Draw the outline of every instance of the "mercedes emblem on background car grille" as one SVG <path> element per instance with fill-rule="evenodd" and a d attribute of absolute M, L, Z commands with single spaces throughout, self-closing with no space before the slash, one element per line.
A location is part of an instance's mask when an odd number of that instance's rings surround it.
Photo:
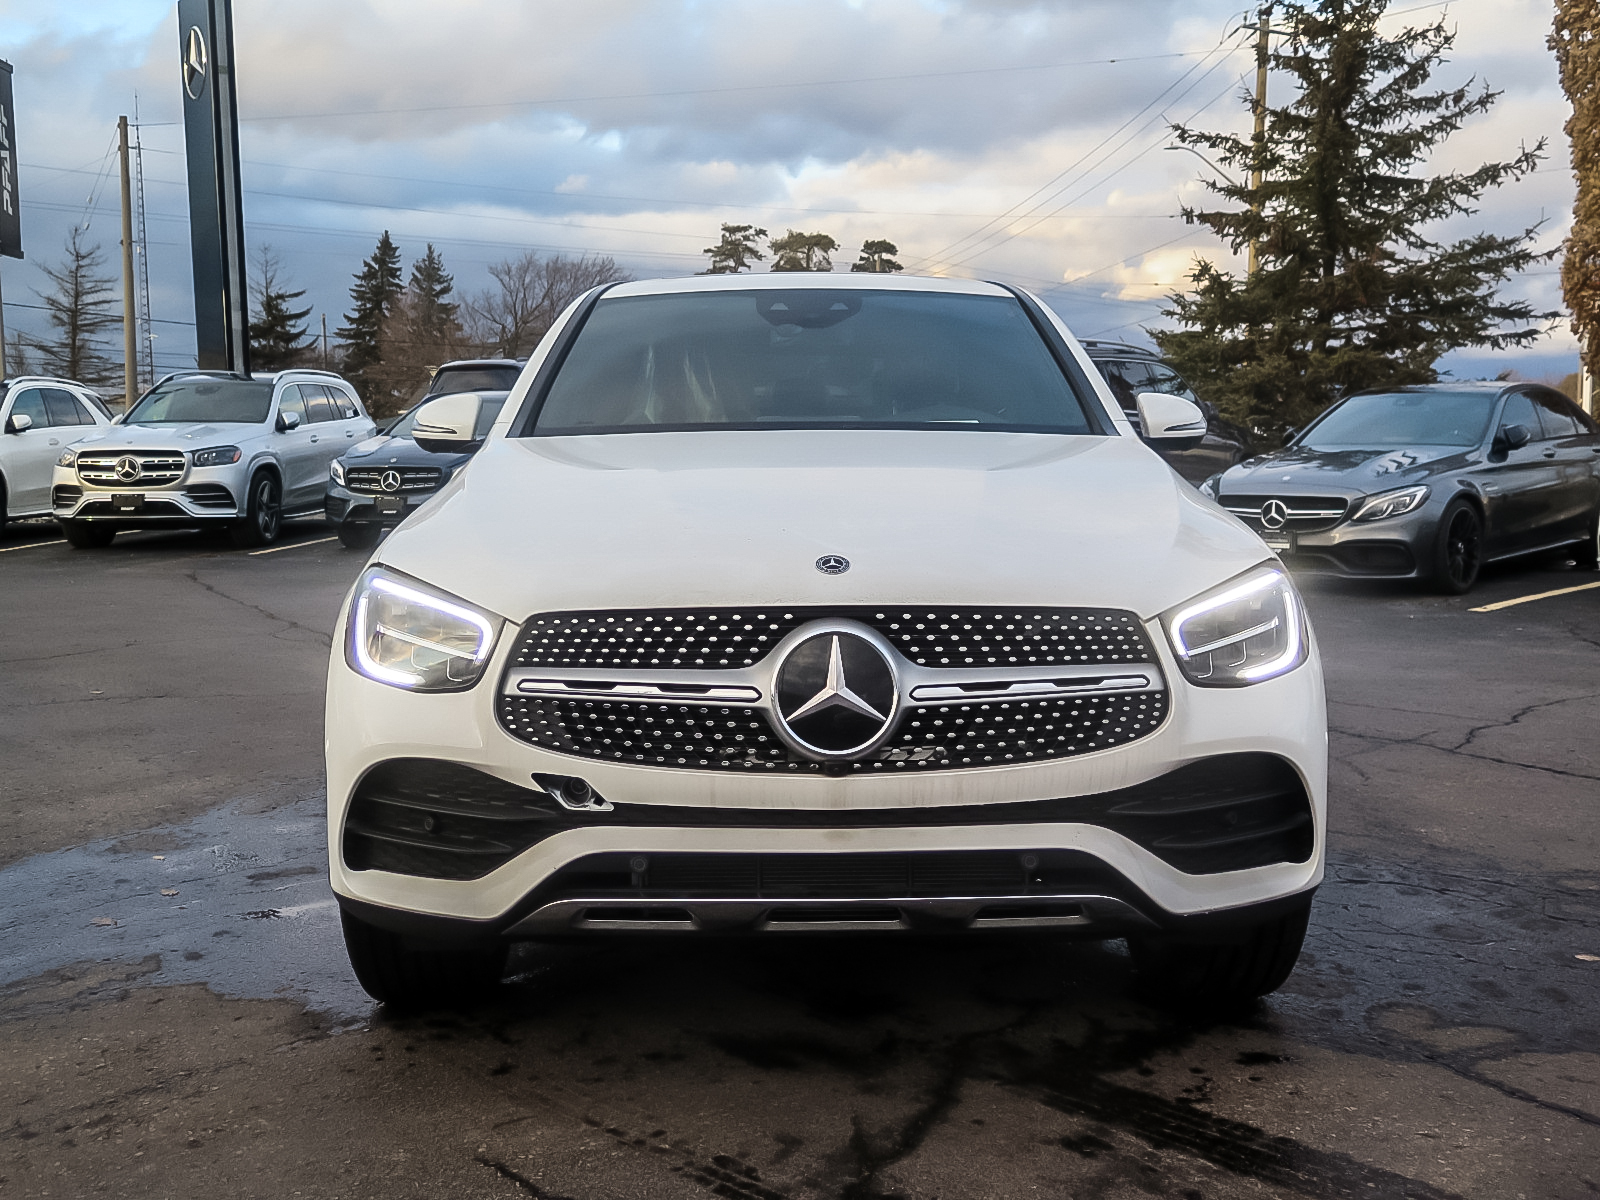
<path fill-rule="evenodd" d="M 1260 517 L 1262 524 L 1268 529 L 1274 530 L 1282 528 L 1288 519 L 1288 507 L 1281 499 L 1274 498 L 1269 500 L 1262 505 Z"/>
<path fill-rule="evenodd" d="M 401 474 L 395 470 L 386 470 L 380 477 L 379 484 L 384 492 L 394 492 L 400 490 L 402 483 Z"/>
<path fill-rule="evenodd" d="M 120 482 L 133 482 L 139 479 L 141 474 L 141 465 L 138 459 L 128 456 L 117 460 L 112 471 Z"/>
<path fill-rule="evenodd" d="M 849 570 L 850 564 L 848 559 L 839 555 L 829 554 L 818 558 L 815 563 L 816 569 L 825 574 L 832 575 L 839 575 Z"/>
<path fill-rule="evenodd" d="M 888 731 L 896 714 L 898 695 L 894 670 L 886 654 L 865 637 L 846 631 L 829 630 L 806 638 L 790 649 L 777 670 L 774 691 L 776 714 L 780 726 L 797 748 L 817 758 L 852 758 L 874 747 Z"/>

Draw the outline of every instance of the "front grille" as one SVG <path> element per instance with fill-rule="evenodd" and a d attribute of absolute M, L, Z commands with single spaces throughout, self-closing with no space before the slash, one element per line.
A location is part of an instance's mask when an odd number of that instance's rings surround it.
<path fill-rule="evenodd" d="M 1131 612 L 1109 609 L 931 606 L 769 607 L 561 612 L 536 615 L 525 624 L 512 657 L 513 667 L 640 667 L 679 669 L 723 669 L 751 667 L 796 627 L 819 618 L 851 619 L 874 628 L 913 664 L 932 668 L 1150 662 L 1153 658 L 1138 618 Z"/>
<path fill-rule="evenodd" d="M 1313 496 L 1229 495 L 1221 498 L 1219 503 L 1231 513 L 1258 531 L 1270 529 L 1262 519 L 1262 509 L 1273 500 L 1281 501 L 1287 511 L 1283 524 L 1272 529 L 1288 529 L 1297 532 L 1316 532 L 1336 526 L 1345 516 L 1349 503 L 1345 498 L 1336 496 Z"/>
<path fill-rule="evenodd" d="M 75 461 L 80 480 L 103 487 L 123 487 L 134 489 L 165 486 L 181 478 L 187 466 L 183 453 L 173 451 L 134 451 L 120 453 L 104 452 L 80 453 Z M 125 470 L 119 473 L 118 464 L 129 460 L 139 468 L 136 476 Z"/>
<path fill-rule="evenodd" d="M 346 469 L 346 486 L 350 491 L 374 495 L 397 494 L 413 495 L 434 492 L 440 485 L 443 473 L 438 467 L 363 467 Z M 392 472 L 399 476 L 399 488 L 384 488 L 383 477 Z"/>
<path fill-rule="evenodd" d="M 199 507 L 230 508 L 236 507 L 235 497 L 226 486 L 219 483 L 199 483 L 186 488 L 184 494 L 191 503 Z"/>
<path fill-rule="evenodd" d="M 52 508 L 69 508 L 81 498 L 83 489 L 76 485 L 55 485 L 52 489 Z"/>
<path fill-rule="evenodd" d="M 760 710 L 748 707 L 644 704 L 615 701 L 501 695 L 499 702 L 500 723 L 515 737 L 542 748 L 598 760 L 661 767 L 758 772 L 820 773 L 824 765 L 790 752 Z M 891 737 L 867 758 L 833 767 L 857 774 L 999 766 L 1069 757 L 1122 745 L 1153 732 L 1166 717 L 1167 699 L 1165 692 L 1142 692 L 1119 695 L 1046 698 L 908 708 Z"/>
<path fill-rule="evenodd" d="M 374 768 L 359 783 L 346 816 L 342 840 L 344 862 L 351 868 L 445 879 L 477 879 L 547 837 L 578 828 L 651 828 L 783 830 L 973 827 L 1074 823 L 1112 829 L 1184 873 L 1199 875 L 1307 860 L 1314 850 L 1315 832 L 1309 796 L 1297 773 L 1286 761 L 1263 753 L 1238 753 L 1204 758 L 1139 785 L 1085 796 L 1015 802 L 891 808 L 778 809 L 615 803 L 609 810 L 566 810 L 546 792 L 508 782 L 464 765 L 425 759 L 392 759 Z M 776 856 L 684 855 L 732 872 L 722 882 L 665 865 L 677 856 L 651 855 L 650 886 L 719 895 L 729 888 L 798 887 L 786 863 L 823 873 L 844 856 Z M 894 888 L 948 888 L 951 895 L 982 886 L 979 875 L 896 877 Z M 761 873 L 756 857 L 783 859 L 773 872 Z M 616 867 L 628 887 L 629 855 L 623 854 Z M 590 879 L 575 886 L 592 887 L 601 881 Z"/>

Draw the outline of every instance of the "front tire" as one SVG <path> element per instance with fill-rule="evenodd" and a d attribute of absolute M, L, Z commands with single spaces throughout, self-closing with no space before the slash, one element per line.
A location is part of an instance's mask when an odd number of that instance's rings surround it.
<path fill-rule="evenodd" d="M 346 549 L 361 551 L 369 551 L 379 542 L 383 526 L 373 523 L 346 523 L 340 525 L 337 530 L 338 539 Z"/>
<path fill-rule="evenodd" d="M 230 537 L 236 547 L 251 548 L 268 545 L 277 539 L 281 530 L 282 510 L 281 486 L 273 474 L 267 471 L 259 471 L 250 480 L 245 517 L 229 529 Z"/>
<path fill-rule="evenodd" d="M 374 999 L 397 1011 L 456 1006 L 484 998 L 500 983 L 508 953 L 503 945 L 451 949 L 417 943 L 399 934 L 370 924 L 340 909 L 348 958 L 363 989 Z"/>
<path fill-rule="evenodd" d="M 59 521 L 64 537 L 70 545 L 78 549 L 103 548 L 110 545 L 116 533 L 115 529 L 97 525 L 79 520 L 68 519 Z"/>
<path fill-rule="evenodd" d="M 1247 928 L 1227 942 L 1163 934 L 1129 938 L 1129 947 L 1140 982 L 1151 999 L 1166 1008 L 1215 1013 L 1241 1009 L 1279 988 L 1292 972 L 1301 951 L 1309 919 L 1311 902 L 1309 897 L 1288 912 Z"/>
<path fill-rule="evenodd" d="M 1448 505 L 1439 523 L 1434 552 L 1431 580 L 1436 590 L 1448 595 L 1461 595 L 1471 590 L 1477 580 L 1483 561 L 1483 521 L 1476 508 L 1465 499 L 1456 499 Z"/>
<path fill-rule="evenodd" d="M 1596 511 L 1591 519 L 1588 537 L 1585 542 L 1579 545 L 1574 556 L 1578 568 L 1591 570 L 1600 569 L 1600 507 Z"/>

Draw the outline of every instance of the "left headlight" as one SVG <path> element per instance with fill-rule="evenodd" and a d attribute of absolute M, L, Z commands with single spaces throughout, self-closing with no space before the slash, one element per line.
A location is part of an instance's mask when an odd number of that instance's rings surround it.
<path fill-rule="evenodd" d="M 241 457 L 241 450 L 235 446 L 218 446 L 194 451 L 191 456 L 193 467 L 212 467 L 232 464 L 238 462 Z"/>
<path fill-rule="evenodd" d="M 1352 516 L 1352 522 L 1367 522 L 1400 515 L 1413 511 L 1426 501 L 1430 489 L 1425 486 L 1416 486 L 1371 496 L 1366 499 Z"/>
<path fill-rule="evenodd" d="M 371 568 L 362 576 L 353 599 L 346 650 L 347 663 L 363 675 L 389 685 L 415 691 L 449 691 L 470 688 L 479 680 L 491 655 L 500 623 L 499 618 L 383 568 Z"/>
<path fill-rule="evenodd" d="M 1308 654 L 1306 624 L 1302 602 L 1286 573 L 1273 568 L 1259 568 L 1164 614 L 1162 619 L 1184 675 L 1195 685 L 1210 687 L 1242 687 L 1281 675 L 1303 664 Z"/>

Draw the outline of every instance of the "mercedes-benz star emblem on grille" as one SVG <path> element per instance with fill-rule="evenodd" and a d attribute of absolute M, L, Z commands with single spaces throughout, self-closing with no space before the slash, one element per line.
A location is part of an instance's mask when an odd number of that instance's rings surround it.
<path fill-rule="evenodd" d="M 850 566 L 849 560 L 843 556 L 829 554 L 817 559 L 815 565 L 817 570 L 828 575 L 839 575 L 849 570 Z"/>
<path fill-rule="evenodd" d="M 1260 516 L 1263 526 L 1271 530 L 1277 530 L 1284 526 L 1288 518 L 1288 508 L 1282 500 L 1274 498 L 1267 501 L 1262 505 Z"/>
<path fill-rule="evenodd" d="M 395 492 L 401 489 L 402 481 L 400 473 L 395 470 L 386 470 L 380 477 L 379 483 L 382 490 L 386 492 Z"/>
<path fill-rule="evenodd" d="M 888 732 L 895 716 L 898 698 L 894 669 L 885 653 L 865 637 L 845 631 L 825 631 L 804 639 L 790 650 L 778 668 L 774 689 L 778 722 L 796 748 L 813 757 L 833 759 L 854 758 L 876 746 Z"/>
<path fill-rule="evenodd" d="M 113 472 L 118 480 L 124 482 L 134 482 L 141 476 L 141 465 L 138 459 L 129 456 L 118 459 L 113 468 Z"/>

